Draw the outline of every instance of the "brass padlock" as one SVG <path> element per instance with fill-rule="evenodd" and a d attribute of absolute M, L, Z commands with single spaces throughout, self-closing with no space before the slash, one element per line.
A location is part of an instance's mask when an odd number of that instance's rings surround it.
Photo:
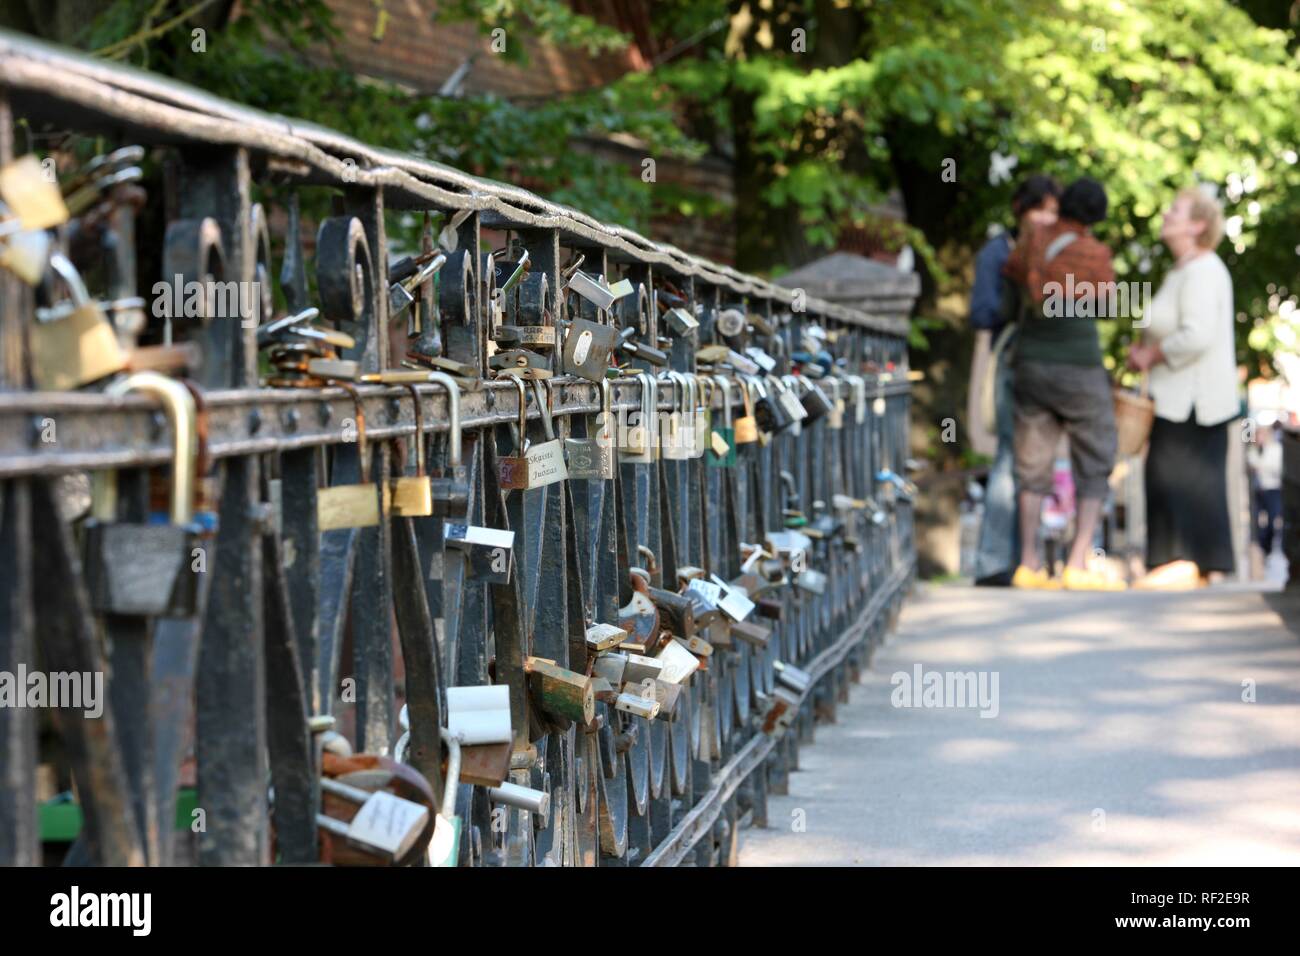
<path fill-rule="evenodd" d="M 720 424 L 711 424 L 710 430 L 708 464 L 715 467 L 734 467 L 736 462 L 736 430 L 732 423 L 731 380 L 721 374 L 713 376 L 711 380 L 722 394 L 723 398 L 722 420 Z M 712 405 L 712 389 L 709 404 Z"/>
<path fill-rule="evenodd" d="M 327 487 L 318 491 L 317 496 L 319 530 L 323 532 L 345 528 L 375 526 L 381 519 L 382 507 L 380 489 L 370 479 L 370 456 L 365 426 L 364 411 L 360 394 L 354 387 L 346 383 L 336 383 L 350 393 L 354 403 L 360 476 L 360 483 Z"/>
<path fill-rule="evenodd" d="M 59 251 L 49 257 L 49 264 L 64 282 L 72 296 L 72 302 L 37 311 L 37 320 L 30 333 L 33 384 L 40 391 L 60 391 L 76 388 L 120 371 L 126 368 L 128 355 L 121 347 L 114 330 L 100 307 L 89 295 L 80 275 L 70 260 Z"/>
<path fill-rule="evenodd" d="M 736 444 L 747 444 L 757 442 L 759 438 L 759 434 L 757 420 L 754 415 L 753 397 L 751 389 L 757 388 L 757 384 L 754 380 L 747 378 L 741 378 L 740 389 L 744 411 L 744 415 L 735 419 L 734 424 L 734 435 Z"/>
<path fill-rule="evenodd" d="M 409 384 L 405 387 L 412 394 L 415 425 L 414 443 L 415 475 L 398 477 L 389 481 L 388 509 L 392 515 L 406 517 L 429 516 L 433 514 L 433 497 L 431 480 L 425 471 L 425 451 L 423 417 L 419 390 L 415 384 Z"/>
<path fill-rule="evenodd" d="M 33 154 L 27 154 L 0 167 L 0 197 L 23 230 L 45 230 L 69 221 L 69 213 L 56 180 L 51 176 L 47 176 L 40 160 Z"/>
<path fill-rule="evenodd" d="M 586 725 L 591 723 L 595 715 L 594 691 L 591 677 L 557 666 L 553 661 L 537 657 L 527 657 L 525 661 L 525 671 L 534 700 L 539 708 L 550 716 L 573 721 Z"/>

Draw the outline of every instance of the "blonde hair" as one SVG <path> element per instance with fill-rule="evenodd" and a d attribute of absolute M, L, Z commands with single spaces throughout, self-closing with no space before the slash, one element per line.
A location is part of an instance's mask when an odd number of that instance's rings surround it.
<path fill-rule="evenodd" d="M 1185 198 L 1189 201 L 1189 211 L 1191 220 L 1205 224 L 1205 228 L 1197 238 L 1197 244 L 1204 248 L 1213 249 L 1217 247 L 1224 233 L 1224 219 L 1221 207 L 1217 200 L 1198 187 L 1188 187 L 1179 191 L 1175 201 Z"/>

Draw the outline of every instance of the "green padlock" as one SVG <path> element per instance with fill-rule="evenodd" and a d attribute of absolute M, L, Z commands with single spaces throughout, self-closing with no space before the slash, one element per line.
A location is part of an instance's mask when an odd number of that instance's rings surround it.
<path fill-rule="evenodd" d="M 723 408 L 722 423 L 712 422 L 710 428 L 709 443 L 706 455 L 708 465 L 715 467 L 734 467 L 736 463 L 736 447 L 735 432 L 732 421 L 731 382 L 726 376 L 719 374 L 712 377 L 711 381 L 717 384 L 723 394 Z M 707 406 L 713 405 L 711 395 Z"/>

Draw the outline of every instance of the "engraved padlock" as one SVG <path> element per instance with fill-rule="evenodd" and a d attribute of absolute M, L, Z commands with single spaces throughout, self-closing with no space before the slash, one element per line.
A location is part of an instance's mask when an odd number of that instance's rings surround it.
<path fill-rule="evenodd" d="M 602 407 L 595 424 L 595 436 L 591 435 L 593 426 L 589 418 L 587 422 L 588 438 L 569 438 L 564 441 L 569 479 L 611 480 L 615 477 L 616 465 L 613 433 L 614 429 L 612 410 L 611 387 L 607 378 L 600 381 Z"/>

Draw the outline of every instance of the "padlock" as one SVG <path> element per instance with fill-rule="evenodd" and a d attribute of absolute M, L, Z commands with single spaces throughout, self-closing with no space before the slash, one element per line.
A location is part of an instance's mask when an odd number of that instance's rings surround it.
<path fill-rule="evenodd" d="M 423 417 L 420 395 L 417 385 L 411 384 L 406 386 L 413 398 L 415 430 L 414 439 L 415 475 L 396 477 L 389 482 L 387 507 L 390 515 L 408 517 L 433 515 L 433 499 L 431 479 L 425 474 L 425 451 Z"/>
<path fill-rule="evenodd" d="M 755 416 L 752 389 L 757 387 L 757 383 L 753 380 L 743 377 L 740 382 L 740 390 L 745 414 L 734 420 L 734 433 L 736 445 L 753 443 L 759 441 L 759 434 L 757 420 Z"/>
<path fill-rule="evenodd" d="M 668 309 L 664 314 L 666 327 L 671 334 L 679 338 L 685 338 L 697 330 L 700 322 L 686 309 L 681 307 L 674 307 Z"/>
<path fill-rule="evenodd" d="M 591 677 L 558 666 L 552 661 L 537 657 L 527 657 L 525 661 L 525 670 L 533 697 L 539 709 L 553 717 L 574 721 L 584 726 L 591 723 L 595 714 L 595 700 Z"/>
<path fill-rule="evenodd" d="M 620 461 L 627 463 L 648 464 L 655 460 L 654 449 L 657 445 L 657 410 L 658 396 L 656 378 L 646 373 L 639 373 L 635 376 L 640 386 L 640 400 L 636 424 L 629 424 L 627 415 L 619 415 L 619 443 Z"/>
<path fill-rule="evenodd" d="M 624 667 L 623 682 L 633 684 L 640 684 L 647 680 L 660 679 L 664 664 L 658 658 L 636 653 L 627 653 Z"/>
<path fill-rule="evenodd" d="M 618 618 L 620 623 L 630 630 L 631 636 L 628 641 L 649 645 L 660 633 L 658 608 L 649 595 L 649 582 L 637 573 L 630 573 L 630 583 L 632 587 L 632 593 L 628 603 L 619 609 Z"/>
<path fill-rule="evenodd" d="M 499 375 L 507 375 L 531 381 L 549 379 L 552 375 L 547 358 L 539 353 L 520 348 L 495 352 L 489 359 L 489 367 Z"/>
<path fill-rule="evenodd" d="M 725 376 L 718 374 L 707 380 L 714 383 L 714 388 L 710 390 L 709 406 L 712 406 L 712 395 L 714 391 L 721 391 L 723 398 L 722 418 L 720 423 L 713 422 L 711 417 L 709 443 L 707 462 L 712 467 L 734 467 L 736 462 L 736 446 L 737 442 L 732 421 L 731 381 Z"/>
<path fill-rule="evenodd" d="M 527 488 L 533 489 L 566 480 L 568 476 L 564 455 L 564 444 L 555 436 L 550 406 L 551 391 L 549 382 L 544 383 L 534 380 L 532 384 L 542 423 L 545 440 L 528 447 L 525 453 L 527 464 Z"/>
<path fill-rule="evenodd" d="M 592 665 L 592 677 L 604 680 L 614 687 L 619 687 L 626 681 L 625 672 L 628 664 L 629 654 L 617 651 L 603 653 L 596 657 Z"/>
<path fill-rule="evenodd" d="M 731 635 L 758 649 L 765 649 L 771 636 L 771 628 L 753 621 L 731 622 L 730 629 Z"/>
<path fill-rule="evenodd" d="M 44 230 L 30 230 L 11 233 L 7 237 L 2 233 L 4 222 L 0 220 L 0 266 L 12 272 L 29 286 L 37 286 L 46 272 L 52 244 L 51 234 Z"/>
<path fill-rule="evenodd" d="M 592 304 L 600 311 L 608 311 L 617 300 L 633 291 L 632 284 L 625 279 L 612 287 L 606 284 L 603 276 L 593 277 L 576 269 L 568 279 L 565 288 L 574 292 Z"/>
<path fill-rule="evenodd" d="M 44 230 L 67 222 L 70 214 L 57 183 L 46 175 L 41 162 L 34 154 L 27 154 L 0 167 L 0 197 L 23 231 Z"/>
<path fill-rule="evenodd" d="M 506 684 L 451 687 L 446 688 L 447 728 L 463 745 L 506 744 L 511 741 L 511 725 L 509 689 Z"/>
<path fill-rule="evenodd" d="M 596 426 L 597 431 L 594 437 L 590 437 L 591 424 L 588 423 L 589 438 L 567 438 L 564 443 L 569 479 L 612 480 L 615 476 L 616 468 L 610 382 L 603 378 L 600 383 L 602 407 Z"/>
<path fill-rule="evenodd" d="M 688 638 L 677 638 L 678 642 L 682 644 L 688 651 L 700 658 L 707 658 L 712 656 L 714 649 L 711 643 L 699 636 L 692 636 Z"/>
<path fill-rule="evenodd" d="M 382 863 L 395 864 L 405 860 L 425 837 L 429 819 L 429 807 L 384 790 L 369 791 L 325 777 L 320 780 L 322 795 L 327 794 L 360 807 L 349 821 L 344 821 L 323 813 L 317 815 L 317 825 L 327 833 L 340 837 L 349 845 L 375 857 Z"/>
<path fill-rule="evenodd" d="M 123 370 L 127 364 L 127 353 L 122 350 L 112 326 L 97 303 L 91 299 L 82 279 L 72 262 L 59 251 L 49 256 L 49 265 L 63 281 L 72 296 L 71 302 L 37 311 L 37 320 L 30 330 L 32 384 L 41 391 L 61 391 L 76 388 Z"/>
<path fill-rule="evenodd" d="M 700 658 L 691 652 L 683 642 L 675 638 L 663 647 L 656 659 L 661 663 L 661 669 L 658 679 L 677 684 L 684 684 L 701 665 Z"/>
<path fill-rule="evenodd" d="M 754 604 L 745 589 L 733 583 L 729 584 L 723 581 L 715 574 L 711 576 L 712 582 L 721 588 L 721 595 L 716 605 L 733 621 L 743 621 L 754 609 Z"/>
<path fill-rule="evenodd" d="M 527 489 L 529 471 L 526 453 L 528 447 L 527 430 L 527 396 L 526 387 L 522 378 L 512 378 L 518 393 L 518 417 L 515 447 L 516 454 L 508 456 L 500 456 L 497 460 L 497 479 L 500 487 L 509 490 L 520 490 Z"/>
<path fill-rule="evenodd" d="M 432 514 L 439 517 L 463 518 L 468 514 L 470 490 L 463 463 L 459 384 L 448 373 L 435 371 L 425 374 L 425 380 L 432 384 L 441 385 L 447 394 L 448 424 L 448 474 L 431 478 Z"/>
<path fill-rule="evenodd" d="M 615 625 L 604 623 L 598 623 L 585 628 L 585 640 L 588 650 L 593 653 L 602 654 L 619 646 L 629 635 L 629 631 Z"/>
<path fill-rule="evenodd" d="M 711 436 L 711 415 L 708 402 L 704 401 L 704 395 L 707 389 L 711 399 L 712 381 L 691 373 L 685 373 L 687 385 L 689 417 L 683 424 L 690 429 L 691 438 L 689 458 L 693 460 L 702 459 L 709 447 Z"/>
<path fill-rule="evenodd" d="M 498 344 L 517 348 L 539 351 L 555 348 L 556 343 L 556 327 L 547 325 L 534 326 L 510 325 L 506 324 L 497 327 L 493 334 L 493 340 Z"/>
<path fill-rule="evenodd" d="M 816 383 L 808 379 L 795 377 L 795 381 L 801 382 L 804 390 L 799 399 L 809 422 L 815 421 L 831 414 L 835 406 Z"/>
<path fill-rule="evenodd" d="M 846 404 L 843 395 L 845 385 L 839 378 L 832 376 L 826 379 L 827 386 L 831 391 L 830 401 L 832 406 L 827 419 L 827 427 L 832 430 L 839 430 L 843 428 L 844 415 Z"/>
<path fill-rule="evenodd" d="M 773 386 L 776 396 L 782 407 L 789 416 L 793 424 L 799 424 L 807 418 L 807 413 L 795 390 L 796 380 L 793 375 L 780 377 L 772 376 L 768 378 Z"/>
<path fill-rule="evenodd" d="M 345 528 L 374 526 L 380 522 L 382 510 L 380 488 L 370 480 L 370 456 L 367 438 L 362 400 L 359 392 L 348 383 L 337 384 L 348 391 L 354 402 L 360 477 L 359 484 L 335 485 L 317 491 L 318 528 L 321 532 Z"/>
<path fill-rule="evenodd" d="M 815 595 L 821 595 L 825 593 L 827 582 L 827 576 L 822 572 L 809 568 L 795 574 L 793 578 L 795 586 Z"/>
<path fill-rule="evenodd" d="M 682 696 L 683 685 L 662 680 L 654 680 L 648 685 L 642 685 L 641 697 L 647 696 L 647 691 L 653 694 L 658 707 L 656 719 L 671 721 L 676 716 L 678 704 Z"/>
<path fill-rule="evenodd" d="M 172 427 L 173 449 L 170 509 L 167 523 L 132 524 L 112 520 L 115 504 L 111 476 L 102 476 L 100 480 L 111 484 L 96 491 L 100 502 L 94 517 L 85 523 L 85 578 L 93 610 L 104 613 L 180 618 L 191 616 L 196 610 L 198 575 L 193 562 L 203 535 L 203 527 L 193 519 L 198 457 L 197 414 L 193 396 L 183 383 L 154 372 L 140 372 L 110 385 L 104 395 L 115 398 L 142 391 L 159 399 Z"/>
<path fill-rule="evenodd" d="M 636 716 L 648 719 L 653 719 L 659 714 L 660 706 L 655 696 L 646 697 L 634 692 L 625 692 L 618 695 L 614 704 L 616 710 Z"/>
<path fill-rule="evenodd" d="M 562 370 L 592 382 L 604 382 L 613 352 L 618 343 L 618 332 L 612 327 L 576 317 L 570 322 L 565 336 L 561 359 Z"/>
<path fill-rule="evenodd" d="M 444 541 L 446 546 L 462 552 L 466 556 L 468 577 L 473 581 L 501 584 L 510 582 L 514 564 L 513 553 L 514 531 L 459 524 L 444 524 Z"/>
<path fill-rule="evenodd" d="M 754 346 L 745 347 L 744 353 L 756 364 L 763 374 L 770 374 L 777 368 L 777 359 L 761 348 Z"/>
<path fill-rule="evenodd" d="M 427 864 L 432 867 L 455 867 L 458 861 L 462 826 L 461 818 L 456 812 L 456 800 L 463 774 L 466 748 L 462 748 L 461 743 L 447 728 L 439 728 L 441 739 L 448 752 L 447 769 L 442 803 L 436 816 L 434 832 L 427 848 Z"/>
<path fill-rule="evenodd" d="M 684 460 L 690 457 L 690 450 L 687 429 L 683 428 L 684 409 L 686 405 L 686 381 L 680 373 L 673 371 L 660 372 L 659 381 L 668 385 L 671 407 L 667 413 L 658 412 L 658 445 L 662 459 L 668 460 Z"/>
<path fill-rule="evenodd" d="M 754 382 L 759 396 L 754 405 L 754 414 L 760 434 L 774 435 L 793 424 L 793 420 L 779 399 L 774 388 L 770 391 L 767 383 L 756 378 Z"/>
<path fill-rule="evenodd" d="M 773 662 L 773 666 L 777 680 L 796 694 L 803 695 L 813 686 L 813 680 L 811 674 L 784 661 L 777 660 Z"/>
<path fill-rule="evenodd" d="M 661 627 L 669 628 L 676 636 L 683 638 L 694 637 L 697 629 L 694 614 L 694 603 L 689 596 L 654 587 L 648 587 L 647 593 L 657 610 Z"/>

